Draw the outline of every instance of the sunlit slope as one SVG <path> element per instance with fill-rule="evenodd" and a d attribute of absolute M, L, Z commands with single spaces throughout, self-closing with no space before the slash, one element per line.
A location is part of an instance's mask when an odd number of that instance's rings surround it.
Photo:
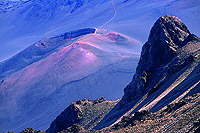
<path fill-rule="evenodd" d="M 2 79 L 7 76 L 13 73 L 22 69 L 27 66 L 44 58 L 63 47 L 67 46 L 79 39 L 82 36 L 88 34 L 97 32 L 96 31 L 96 29 L 92 28 L 83 28 L 85 29 L 81 29 L 64 33 L 64 34 L 54 37 L 47 37 L 33 44 L 25 49 L 14 56 L 0 63 L 0 79 Z"/>
<path fill-rule="evenodd" d="M 126 36 L 115 33 L 111 33 L 100 30 L 97 30 L 97 33 L 89 34 L 79 38 L 70 44 L 64 44 L 49 55 L 38 61 L 4 78 L 1 83 L 0 90 L 1 99 L 0 100 L 1 114 L 0 118 L 3 123 L 1 123 L 0 127 L 3 131 L 7 131 L 8 129 L 17 131 L 29 127 L 33 127 L 36 129 L 47 129 L 53 119 L 72 102 L 75 100 L 87 97 L 93 99 L 104 96 L 108 99 L 119 99 L 123 94 L 123 89 L 131 79 L 139 57 L 140 43 Z"/>
<path fill-rule="evenodd" d="M 0 43 L 1 41 L 0 50 L 0 60 L 3 60 L 14 55 L 25 48 L 30 44 L 42 39 L 48 36 L 53 36 L 61 34 L 67 31 L 75 30 L 79 28 L 92 27 L 100 27 L 110 20 L 114 13 L 112 5 L 110 0 L 50 0 L 26 0 L 29 2 L 21 2 L 17 7 L 14 3 L 5 13 L 0 13 Z M 107 24 L 104 28 L 113 31 L 121 33 L 132 37 L 142 42 L 146 42 L 149 30 L 152 26 L 153 21 L 161 16 L 166 14 L 173 15 L 180 17 L 185 24 L 187 24 L 191 32 L 199 36 L 200 34 L 198 29 L 200 29 L 199 20 L 200 22 L 199 13 L 199 8 L 200 2 L 195 0 L 139 0 L 113 0 L 117 14 L 111 22 Z M 7 49 L 6 51 L 3 49 Z"/>

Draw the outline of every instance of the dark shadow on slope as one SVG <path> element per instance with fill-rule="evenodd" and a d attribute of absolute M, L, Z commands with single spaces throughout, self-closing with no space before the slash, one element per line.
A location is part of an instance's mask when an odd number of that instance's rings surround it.
<path fill-rule="evenodd" d="M 181 95 L 196 83 L 200 80 L 200 73 L 197 73 L 200 68 L 200 63 L 191 74 L 181 83 L 177 86 L 169 93 L 162 99 L 149 111 L 154 112 L 155 112 L 159 110 L 170 103 Z M 200 82 L 196 87 L 192 89 L 192 93 L 191 90 L 189 95 L 195 94 L 193 93 L 197 92 L 200 92 L 199 88 L 200 84 Z M 183 99 L 185 97 L 184 95 Z"/>
<path fill-rule="evenodd" d="M 160 82 L 159 80 L 163 78 L 162 77 L 164 74 L 164 72 L 163 72 L 156 74 L 152 75 L 152 77 L 157 77 L 152 79 L 154 80 L 150 81 L 151 84 L 149 84 L 148 88 L 154 88 L 149 90 L 151 91 L 149 91 L 147 99 L 144 100 L 137 108 L 133 110 L 131 114 L 135 113 L 137 111 L 145 105 L 150 103 L 154 100 L 168 88 L 171 84 L 175 82 L 178 77 L 189 67 L 187 65 L 185 68 L 177 72 L 172 76 L 167 77 L 166 79 Z M 158 83 L 159 81 L 160 83 L 160 84 Z"/>
<path fill-rule="evenodd" d="M 96 129 L 101 129 L 109 126 L 115 122 L 128 111 L 132 108 L 134 107 L 134 105 L 145 95 L 140 95 L 142 96 L 138 97 L 133 101 L 129 103 L 124 103 L 122 99 L 108 114 L 107 114 L 100 123 L 98 123 L 96 127 L 93 128 Z"/>
<path fill-rule="evenodd" d="M 144 106 L 144 105 L 149 103 L 153 101 L 155 99 L 168 88 L 171 84 L 175 82 L 178 77 L 190 67 L 192 60 L 188 62 L 187 63 L 188 58 L 190 59 L 190 56 L 184 59 L 185 65 L 184 63 L 179 65 L 177 65 L 178 61 L 177 62 L 176 57 L 169 65 L 173 66 L 175 65 L 177 67 L 172 67 L 169 70 L 164 67 L 162 67 L 157 70 L 158 72 L 153 73 L 150 78 L 151 79 L 145 88 L 150 91 L 148 92 L 143 92 L 141 96 L 140 97 L 134 96 L 133 97 L 129 102 L 124 103 L 124 96 L 122 99 L 111 111 L 95 128 L 96 129 L 100 129 L 109 126 L 119 119 L 119 118 L 136 105 L 141 99 L 145 94 L 148 94 L 147 99 L 146 99 L 139 104 L 131 113 L 131 114 L 134 113 Z M 167 100 L 169 101 L 173 100 L 179 96 L 180 95 L 186 90 L 182 89 L 174 99 L 168 98 L 171 100 Z M 194 71 L 190 74 L 192 76 L 200 69 L 196 67 Z M 165 102 L 162 107 L 167 105 L 170 102 Z M 162 80 L 165 75 L 167 75 L 164 80 Z M 193 81 L 195 85 L 196 82 L 197 81 Z M 159 107 L 156 109 L 161 109 L 161 107 Z M 190 78 L 190 76 L 187 77 Z M 197 80 L 199 79 L 197 78 L 196 78 Z M 193 84 L 192 82 L 192 84 L 191 87 Z"/>

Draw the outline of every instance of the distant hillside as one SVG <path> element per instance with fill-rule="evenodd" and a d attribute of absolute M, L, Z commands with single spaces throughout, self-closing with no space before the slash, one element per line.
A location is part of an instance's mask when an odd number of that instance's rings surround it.
<path fill-rule="evenodd" d="M 20 131 L 26 127 L 30 127 L 36 129 L 45 130 L 55 118 L 62 111 L 75 100 L 87 97 L 93 100 L 103 96 L 107 99 L 119 99 L 123 94 L 123 89 L 131 79 L 139 58 L 140 42 L 121 34 L 92 28 L 86 28 L 68 32 L 58 36 L 45 38 L 35 43 L 11 58 L 1 63 L 0 64 L 0 122 L 0 132 L 6 131 L 11 129 L 15 131 Z"/>
<path fill-rule="evenodd" d="M 155 23 L 151 30 L 148 40 L 144 45 L 142 49 L 140 60 L 137 67 L 136 72 L 131 83 L 125 88 L 124 96 L 122 98 L 98 124 L 95 122 L 90 124 L 96 125 L 93 129 L 88 130 L 87 126 L 78 122 L 64 122 L 65 126 L 61 129 L 67 128 L 61 133 L 70 132 L 132 132 L 170 132 L 174 131 L 185 132 L 198 132 L 200 129 L 199 119 L 200 115 L 200 94 L 199 96 L 200 88 L 200 39 L 196 36 L 190 33 L 185 24 L 177 17 L 168 15 L 160 17 Z M 65 115 L 67 116 L 60 115 L 51 125 L 51 127 L 55 127 L 55 122 L 59 117 L 63 116 L 62 119 L 72 119 L 71 115 Z M 93 109 L 91 109 L 91 113 L 87 114 L 90 115 L 94 114 Z M 68 124 L 72 124 L 71 128 Z M 94 119 L 95 115 L 91 118 Z"/>

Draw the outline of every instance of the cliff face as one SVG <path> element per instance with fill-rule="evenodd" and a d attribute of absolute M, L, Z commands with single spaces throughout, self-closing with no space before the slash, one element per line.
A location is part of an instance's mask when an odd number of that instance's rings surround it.
<path fill-rule="evenodd" d="M 163 77 L 164 74 L 168 75 L 168 78 L 171 74 L 170 70 L 171 71 L 178 71 L 180 70 L 192 62 L 194 53 L 199 49 L 199 39 L 194 35 L 190 33 L 185 24 L 182 23 L 180 19 L 174 16 L 163 16 L 158 19 L 155 23 L 150 32 L 148 40 L 144 45 L 142 49 L 140 60 L 137 67 L 136 72 L 131 83 L 126 87 L 124 91 L 124 95 L 122 101 L 130 102 L 144 94 L 147 93 L 154 88 Z M 166 64 L 172 64 L 167 71 Z M 196 50 L 189 45 L 195 44 L 197 45 L 191 46 L 197 48 Z M 182 64 L 179 63 L 182 62 Z M 176 69 L 175 65 L 176 63 Z"/>
<path fill-rule="evenodd" d="M 187 95 L 190 95 L 199 91 L 200 73 L 199 75 L 200 63 L 200 39 L 194 35 L 190 33 L 186 26 L 182 23 L 180 19 L 174 16 L 168 16 L 161 16 L 155 23 L 150 32 L 148 40 L 143 46 L 139 62 L 137 67 L 136 72 L 131 82 L 124 90 L 124 95 L 121 100 L 109 113 L 95 128 L 100 129 L 117 123 L 121 120 L 123 116 L 127 116 L 137 111 L 148 110 L 153 111 L 157 111 L 168 104 L 173 101 L 178 101 Z"/>
<path fill-rule="evenodd" d="M 174 16 L 163 16 L 156 21 L 150 32 L 150 34 L 148 40 L 144 45 L 142 49 L 140 60 L 137 67 L 136 72 L 131 83 L 125 88 L 124 94 L 124 98 L 125 98 L 129 101 L 135 97 L 139 96 L 143 93 L 148 91 L 146 88 L 151 75 L 157 71 L 159 71 L 159 68 L 162 67 L 171 61 L 177 54 L 178 49 L 185 45 L 184 43 L 183 43 L 188 36 L 191 35 L 189 31 L 185 25 L 180 21 L 180 19 Z"/>

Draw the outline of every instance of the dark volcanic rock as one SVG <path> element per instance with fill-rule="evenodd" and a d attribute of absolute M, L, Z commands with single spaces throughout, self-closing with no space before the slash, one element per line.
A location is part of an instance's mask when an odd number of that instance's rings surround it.
<path fill-rule="evenodd" d="M 74 123 L 78 123 L 80 121 L 82 114 L 82 113 L 81 109 L 77 106 L 73 104 L 72 104 L 66 108 L 51 124 L 47 131 L 45 132 L 50 133 L 54 133 L 64 130 L 68 127 L 72 126 Z"/>
<path fill-rule="evenodd" d="M 200 93 L 195 93 L 195 95 L 189 96 L 176 103 L 172 103 L 167 106 L 161 110 L 153 113 L 145 110 L 139 112 L 139 111 L 135 112 L 135 114 L 131 116 L 124 116 L 121 121 L 120 121 L 109 129 L 105 130 L 104 131 L 104 132 L 109 133 L 109 132 L 118 133 L 122 133 L 127 132 L 127 133 L 131 132 L 138 133 L 144 132 L 145 133 L 164 132 L 168 133 L 172 132 L 197 133 L 199 133 L 200 129 L 200 111 L 199 113 L 200 107 Z"/>
<path fill-rule="evenodd" d="M 107 100 L 103 97 L 102 98 L 95 100 L 94 99 L 94 104 L 101 103 Z"/>
<path fill-rule="evenodd" d="M 75 132 L 73 133 L 80 132 L 85 132 L 88 130 L 86 129 L 91 129 L 106 115 L 107 115 L 110 110 L 116 105 L 118 101 L 109 101 L 102 97 L 102 98 L 96 100 L 92 100 L 85 98 L 82 100 L 78 100 L 74 102 L 68 107 L 52 122 L 50 126 L 47 130 L 46 132 L 49 133 L 63 132 Z"/>
<path fill-rule="evenodd" d="M 46 133 L 43 131 L 38 130 L 40 131 L 36 130 L 35 130 L 31 128 L 28 128 L 19 133 Z"/>
<path fill-rule="evenodd" d="M 180 101 L 180 102 L 167 105 L 167 108 L 163 111 L 169 113 L 176 110 L 186 104 L 186 102 L 184 101 Z"/>
<path fill-rule="evenodd" d="M 89 131 L 86 131 L 83 127 L 78 124 L 75 124 L 73 125 L 65 130 L 64 130 L 60 132 L 57 133 L 85 133 Z"/>
<path fill-rule="evenodd" d="M 142 122 L 148 119 L 153 119 L 154 116 L 151 112 L 144 110 L 140 112 L 139 111 L 135 112 L 133 116 L 124 116 L 121 120 L 121 121 L 111 127 L 111 129 L 116 130 L 121 129 L 119 128 L 124 128 L 130 125 L 132 126 L 136 125 L 135 122 L 138 121 Z"/>
<path fill-rule="evenodd" d="M 135 97 L 139 96 L 143 93 L 149 91 L 145 89 L 145 88 L 150 77 L 152 73 L 153 73 L 160 67 L 165 65 L 171 61 L 175 56 L 177 54 L 177 50 L 184 45 L 183 44 L 183 43 L 186 38 L 190 35 L 190 33 L 186 26 L 182 23 L 178 17 L 172 16 L 163 16 L 158 19 L 155 23 L 150 32 L 150 34 L 148 40 L 144 45 L 142 49 L 140 60 L 137 67 L 136 72 L 131 83 L 124 90 L 125 94 L 123 98 L 124 98 L 131 101 Z"/>
<path fill-rule="evenodd" d="M 168 104 L 179 96 L 185 91 L 196 84 L 200 76 L 195 72 L 190 75 L 185 75 L 183 73 L 189 73 L 193 71 L 197 71 L 198 68 L 190 65 L 194 64 L 199 67 L 198 63 L 200 60 L 200 39 L 191 33 L 178 17 L 168 15 L 161 17 L 157 20 L 152 28 L 147 42 L 143 45 L 141 54 L 139 62 L 137 67 L 136 72 L 131 82 L 124 90 L 124 95 L 121 100 L 109 113 L 94 129 L 100 129 L 108 126 L 112 124 L 122 117 L 126 113 L 130 114 L 135 112 L 144 107 L 146 109 L 152 111 L 157 111 Z M 188 79 L 184 81 L 180 79 L 178 83 L 176 81 L 182 73 L 183 74 Z M 167 93 L 159 98 L 158 99 L 159 95 L 163 92 Z M 170 90 L 169 86 L 175 83 L 174 87 Z M 190 68 L 189 71 L 184 72 L 188 68 Z M 159 101 L 152 101 L 157 98 Z M 188 83 L 188 80 L 193 81 Z M 176 87 L 179 83 L 182 84 Z M 195 87 L 198 93 L 197 87 Z M 130 108 L 132 110 L 130 113 Z M 174 95 L 172 95 L 174 91 Z M 170 93 L 169 96 L 167 94 Z M 148 104 L 153 103 L 150 105 Z"/>
<path fill-rule="evenodd" d="M 199 120 L 193 124 L 194 126 L 192 127 L 197 129 L 194 130 L 194 133 L 199 133 L 200 131 L 200 120 Z"/>

